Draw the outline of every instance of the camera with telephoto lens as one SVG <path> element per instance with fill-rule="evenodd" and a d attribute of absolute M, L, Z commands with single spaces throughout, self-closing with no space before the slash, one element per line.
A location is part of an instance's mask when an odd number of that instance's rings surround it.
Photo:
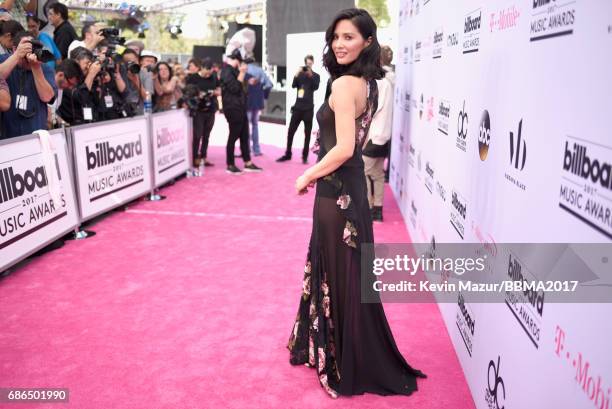
<path fill-rule="evenodd" d="M 197 112 L 208 112 L 214 109 L 214 105 L 215 99 L 214 90 L 200 91 L 196 85 L 190 84 L 185 87 L 182 98 L 178 101 L 178 105 L 186 104 L 191 116 L 195 116 Z"/>
<path fill-rule="evenodd" d="M 28 41 L 32 44 L 32 54 L 34 54 L 39 62 L 44 63 L 50 62 L 55 60 L 53 53 L 46 49 L 44 47 L 43 43 L 38 40 L 32 39 Z"/>

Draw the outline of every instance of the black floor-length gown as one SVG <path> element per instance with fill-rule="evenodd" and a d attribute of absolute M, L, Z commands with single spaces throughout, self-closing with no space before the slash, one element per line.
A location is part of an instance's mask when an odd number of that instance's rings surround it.
<path fill-rule="evenodd" d="M 317 181 L 313 218 L 313 227 L 304 274 L 303 291 L 296 320 L 289 339 L 290 363 L 295 365 L 306 364 L 315 368 L 321 385 L 333 397 L 339 395 L 356 395 L 368 392 L 383 395 L 408 395 L 417 390 L 416 378 L 426 376 L 421 372 L 411 367 L 399 352 L 380 303 L 361 303 L 361 243 L 373 243 L 373 231 L 361 150 L 377 105 L 377 89 L 375 79 L 368 82 L 368 102 L 366 111 L 356 121 L 356 146 L 353 156 L 333 173 Z M 329 107 L 327 99 L 317 113 L 320 131 L 319 139 L 319 161 L 336 143 L 334 112 Z"/>

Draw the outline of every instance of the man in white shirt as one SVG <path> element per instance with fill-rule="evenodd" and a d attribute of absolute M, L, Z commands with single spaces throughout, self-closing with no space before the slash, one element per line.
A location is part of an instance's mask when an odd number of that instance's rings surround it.
<path fill-rule="evenodd" d="M 104 25 L 103 23 L 90 22 L 86 22 L 83 26 L 82 31 L 82 40 L 74 40 L 70 45 L 68 49 L 69 57 L 72 51 L 79 47 L 83 47 L 93 51 L 104 38 L 100 32 Z"/>
<path fill-rule="evenodd" d="M 393 104 L 395 76 L 391 64 L 393 53 L 389 46 L 381 46 L 381 64 L 385 72 L 385 77 L 377 81 L 378 91 L 378 107 L 371 122 L 368 134 L 368 141 L 363 152 L 364 167 L 368 192 L 368 199 L 372 215 L 372 221 L 383 222 L 382 209 L 383 205 L 385 176 L 384 164 L 389 152 L 392 129 Z"/>

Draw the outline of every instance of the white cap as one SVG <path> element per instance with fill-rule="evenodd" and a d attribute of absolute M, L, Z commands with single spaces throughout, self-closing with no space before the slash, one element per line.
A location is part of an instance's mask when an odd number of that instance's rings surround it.
<path fill-rule="evenodd" d="M 147 57 L 152 57 L 156 59 L 159 62 L 161 58 L 160 57 L 158 54 L 152 51 L 148 50 L 143 50 L 140 55 L 140 58 Z"/>

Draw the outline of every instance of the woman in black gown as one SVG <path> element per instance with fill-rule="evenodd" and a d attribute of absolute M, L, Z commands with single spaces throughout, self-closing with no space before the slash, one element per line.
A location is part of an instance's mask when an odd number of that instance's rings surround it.
<path fill-rule="evenodd" d="M 380 303 L 361 303 L 361 243 L 373 243 L 373 233 L 361 152 L 377 102 L 376 80 L 384 75 L 380 62 L 380 48 L 376 36 L 376 26 L 368 12 L 360 9 L 348 9 L 339 13 L 327 31 L 324 63 L 332 79 L 331 92 L 317 113 L 320 131 L 318 141 L 318 162 L 295 181 L 298 194 L 306 194 L 309 187 L 316 187 L 312 232 L 304 274 L 303 289 L 298 312 L 288 344 L 291 365 L 305 364 L 315 368 L 321 385 L 334 398 L 340 395 L 358 395 L 366 392 L 384 395 L 408 395 L 417 390 L 416 379 L 426 377 L 423 373 L 411 367 L 399 352 Z M 365 254 L 365 259 L 371 261 L 374 254 Z"/>

